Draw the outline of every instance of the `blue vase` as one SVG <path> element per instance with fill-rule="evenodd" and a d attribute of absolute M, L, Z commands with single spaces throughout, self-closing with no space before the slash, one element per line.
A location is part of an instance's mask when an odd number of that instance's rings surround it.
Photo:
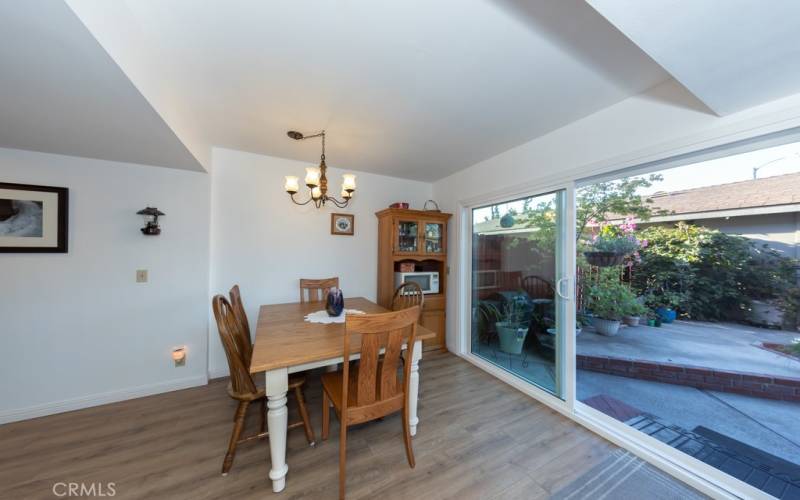
<path fill-rule="evenodd" d="M 336 317 L 340 316 L 344 309 L 344 300 L 343 295 L 341 289 L 337 288 L 332 288 L 329 293 L 327 298 L 326 309 L 327 313 L 332 317 Z"/>

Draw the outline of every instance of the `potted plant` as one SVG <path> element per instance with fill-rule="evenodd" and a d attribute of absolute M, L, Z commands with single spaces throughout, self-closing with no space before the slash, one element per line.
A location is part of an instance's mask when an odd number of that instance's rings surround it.
<path fill-rule="evenodd" d="M 509 300 L 504 303 L 501 310 L 493 305 L 488 305 L 488 309 L 496 320 L 495 325 L 499 340 L 499 349 L 504 352 L 512 354 L 520 354 L 529 330 L 529 327 L 525 323 L 524 319 L 527 312 L 527 307 L 524 301 L 518 300 Z"/>
<path fill-rule="evenodd" d="M 645 301 L 654 311 L 659 321 L 665 323 L 672 323 L 677 317 L 677 308 L 683 301 L 685 297 L 684 294 L 667 290 L 663 290 L 658 293 L 652 293 L 648 295 Z"/>
<path fill-rule="evenodd" d="M 636 303 L 636 297 L 627 286 L 613 279 L 599 279 L 598 282 L 590 286 L 588 291 L 587 304 L 593 315 L 593 326 L 600 335 L 612 336 L 618 333 L 622 318 L 630 308 L 632 303 Z"/>
<path fill-rule="evenodd" d="M 629 304 L 627 309 L 622 319 L 624 324 L 628 326 L 634 327 L 639 325 L 642 315 L 647 314 L 647 308 L 641 303 L 637 300 L 635 300 Z"/>
<path fill-rule="evenodd" d="M 638 251 L 644 245 L 634 235 L 635 224 L 627 218 L 624 223 L 619 226 L 607 224 L 603 226 L 598 234 L 594 235 L 589 243 L 589 250 L 583 253 L 588 263 L 598 267 L 610 267 L 622 264 L 626 257 Z"/>

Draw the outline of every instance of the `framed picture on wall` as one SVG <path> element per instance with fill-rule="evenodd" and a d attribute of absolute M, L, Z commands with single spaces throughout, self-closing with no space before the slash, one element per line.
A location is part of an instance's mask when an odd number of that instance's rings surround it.
<path fill-rule="evenodd" d="M 39 252 L 67 253 L 68 212 L 68 188 L 6 183 L 0 182 L 0 251 L 5 253 L 16 252 L 20 253 Z"/>
<path fill-rule="evenodd" d="M 336 235 L 354 235 L 354 214 L 331 213 L 331 234 Z"/>

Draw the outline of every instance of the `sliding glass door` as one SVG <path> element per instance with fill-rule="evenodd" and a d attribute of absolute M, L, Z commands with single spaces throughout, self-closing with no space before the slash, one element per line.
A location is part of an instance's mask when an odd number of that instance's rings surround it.
<path fill-rule="evenodd" d="M 563 399 L 566 316 L 569 289 L 565 271 L 565 205 L 566 191 L 559 191 L 480 207 L 472 209 L 471 352 L 527 381 L 532 383 Z"/>

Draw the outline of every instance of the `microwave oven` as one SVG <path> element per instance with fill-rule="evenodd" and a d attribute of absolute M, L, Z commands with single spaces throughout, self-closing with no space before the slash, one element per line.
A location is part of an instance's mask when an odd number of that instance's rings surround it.
<path fill-rule="evenodd" d="M 439 272 L 395 272 L 395 288 L 406 282 L 412 282 L 418 284 L 424 294 L 439 294 Z"/>

